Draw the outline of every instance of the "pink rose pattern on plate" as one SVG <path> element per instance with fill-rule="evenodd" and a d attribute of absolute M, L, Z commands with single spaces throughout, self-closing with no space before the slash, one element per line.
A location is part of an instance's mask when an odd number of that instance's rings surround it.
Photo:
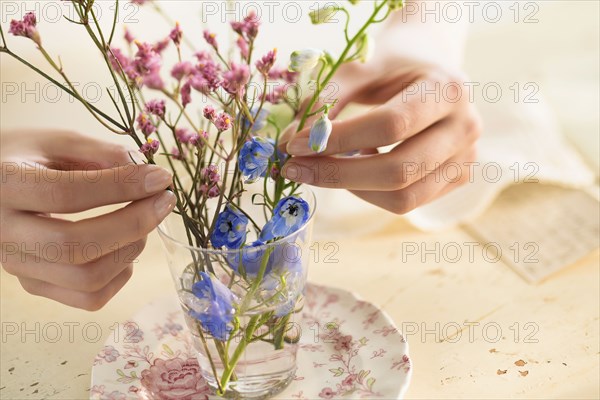
<path fill-rule="evenodd" d="M 357 299 L 350 292 L 308 284 L 298 362 L 298 371 L 294 381 L 278 398 L 310 399 L 397 398 L 406 390 L 412 372 L 407 343 L 386 315 L 370 303 Z M 168 400 L 172 399 L 203 400 L 209 398 L 209 390 L 201 376 L 194 348 L 176 299 L 171 296 L 153 302 L 144 308 L 132 319 L 123 324 L 121 331 L 111 336 L 94 360 L 90 398 L 96 400 L 153 399 Z"/>

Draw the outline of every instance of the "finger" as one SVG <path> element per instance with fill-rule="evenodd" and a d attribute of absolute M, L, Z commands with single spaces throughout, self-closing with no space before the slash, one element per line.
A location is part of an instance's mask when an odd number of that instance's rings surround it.
<path fill-rule="evenodd" d="M 82 309 L 89 311 L 96 311 L 102 308 L 124 286 L 131 277 L 133 273 L 133 267 L 129 266 L 122 271 L 110 282 L 106 286 L 99 290 L 91 293 L 62 288 L 50 283 L 28 278 L 18 278 L 22 286 L 29 294 L 45 297 L 69 306 Z"/>
<path fill-rule="evenodd" d="M 428 175 L 422 180 L 416 182 L 406 188 L 396 191 L 389 192 L 371 191 L 351 191 L 357 196 L 370 203 L 397 214 L 405 214 L 445 194 L 470 181 L 470 172 L 469 163 L 475 160 L 476 152 L 474 147 L 451 159 L 433 173 Z"/>
<path fill-rule="evenodd" d="M 407 140 L 388 153 L 377 155 L 365 155 L 345 158 L 323 157 L 295 157 L 288 161 L 282 171 L 283 176 L 294 181 L 329 188 L 343 188 L 355 190 L 395 191 L 408 186 L 425 175 L 433 171 L 446 161 L 473 143 L 478 137 L 478 129 L 459 119 L 447 119 L 427 129 L 423 132 Z"/>
<path fill-rule="evenodd" d="M 150 198 L 136 201 L 116 211 L 97 217 L 74 222 L 60 219 L 45 217 L 28 213 L 11 213 L 3 215 L 2 234 L 2 244 L 4 248 L 10 245 L 18 247 L 23 252 L 34 255 L 48 261 L 69 264 L 84 264 L 120 249 L 148 235 L 174 208 L 176 201 L 175 195 L 169 191 L 165 191 Z"/>
<path fill-rule="evenodd" d="M 0 191 L 0 200 L 4 206 L 14 209 L 37 212 L 54 213 L 74 213 L 109 204 L 115 204 L 142 199 L 164 190 L 172 184 L 172 173 L 158 166 L 152 165 L 138 165 L 132 164 L 104 170 L 62 171 L 49 169 L 40 164 L 33 164 L 13 162 L 2 162 L 2 191 Z"/>
<path fill-rule="evenodd" d="M 308 100 L 304 102 L 298 114 L 298 118 L 291 122 L 279 137 L 278 147 L 282 152 L 286 152 L 287 143 L 298 133 L 298 128 L 300 124 L 300 118 L 304 113 L 310 101 Z M 335 85 L 334 89 L 337 95 L 337 102 L 334 107 L 329 110 L 329 118 L 333 120 L 337 118 L 338 114 L 342 112 L 347 105 L 351 102 L 352 97 L 345 88 L 348 85 L 341 85 L 331 82 L 330 84 Z M 309 127 L 312 126 L 313 122 L 319 118 L 319 114 L 306 118 L 305 126 Z M 312 108 L 312 110 L 319 110 L 325 103 L 322 101 L 318 101 Z"/>
<path fill-rule="evenodd" d="M 146 237 L 139 240 L 89 263 L 77 265 L 73 264 L 53 263 L 26 253 L 12 253 L 4 254 L 3 261 L 3 267 L 9 273 L 16 276 L 46 282 L 62 288 L 91 293 L 99 290 L 104 287 L 126 268 L 134 263 L 146 245 Z"/>
<path fill-rule="evenodd" d="M 39 138 L 46 138 L 38 142 L 43 156 L 45 156 L 51 166 L 55 168 L 58 166 L 61 169 L 108 169 L 112 167 L 126 165 L 131 163 L 131 158 L 128 154 L 132 151 L 121 145 L 93 138 L 88 136 L 73 132 L 63 131 L 55 133 L 39 132 L 33 134 Z"/>
<path fill-rule="evenodd" d="M 446 100 L 456 98 L 449 96 L 441 96 L 433 101 L 424 101 L 428 99 L 422 95 L 439 89 L 440 82 L 432 77 L 416 82 L 402 91 L 385 104 L 377 107 L 365 114 L 343 121 L 333 121 L 333 129 L 326 150 L 319 155 L 328 155 L 341 154 L 367 148 L 377 148 L 398 143 L 415 135 L 445 118 L 457 107 L 457 103 Z M 309 145 L 310 127 L 296 134 L 288 143 L 286 147 L 287 153 L 293 156 L 304 156 L 315 155 Z M 412 85 L 416 85 L 420 90 L 413 94 Z"/>

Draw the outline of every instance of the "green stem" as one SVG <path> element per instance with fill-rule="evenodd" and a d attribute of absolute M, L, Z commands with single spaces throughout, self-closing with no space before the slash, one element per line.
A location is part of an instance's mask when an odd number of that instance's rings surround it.
<path fill-rule="evenodd" d="M 257 323 L 261 315 L 256 315 L 251 318 L 244 334 L 244 338 L 239 345 L 238 345 L 227 366 L 223 373 L 220 383 L 220 391 L 216 394 L 223 396 L 225 393 L 226 388 L 237 364 L 240 358 L 244 352 L 248 344 L 250 343 L 258 324 Z"/>
<path fill-rule="evenodd" d="M 320 97 L 322 89 L 327 86 L 327 85 L 335 75 L 337 71 L 346 60 L 348 54 L 358 39 L 363 35 L 370 25 L 376 21 L 375 19 L 383 7 L 387 4 L 388 0 L 384 0 L 380 5 L 376 6 L 373 13 L 363 27 L 359 31 L 347 44 L 345 49 L 322 83 L 318 83 L 318 89 L 312 98 L 304 113 L 297 130 L 299 133 L 305 126 L 309 115 L 312 111 L 312 109 Z"/>

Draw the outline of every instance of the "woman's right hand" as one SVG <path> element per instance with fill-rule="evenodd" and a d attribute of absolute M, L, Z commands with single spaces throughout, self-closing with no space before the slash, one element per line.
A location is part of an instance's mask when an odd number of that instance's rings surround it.
<path fill-rule="evenodd" d="M 7 272 L 18 277 L 21 284 L 27 292 L 52 299 L 70 306 L 92 311 L 100 309 L 122 288 L 132 275 L 134 261 L 144 248 L 147 236 L 174 208 L 176 201 L 174 194 L 166 190 L 171 184 L 173 175 L 165 169 L 152 165 L 135 165 L 124 148 L 74 133 L 58 131 L 16 131 L 2 134 L 1 163 L 0 224 L 1 264 Z M 105 205 L 132 202 L 116 211 L 97 217 L 71 222 L 54 215 L 75 213 Z"/>

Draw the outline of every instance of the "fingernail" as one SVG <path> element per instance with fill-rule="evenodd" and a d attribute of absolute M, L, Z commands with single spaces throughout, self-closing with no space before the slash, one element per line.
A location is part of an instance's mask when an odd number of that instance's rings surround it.
<path fill-rule="evenodd" d="M 154 193 L 167 188 L 172 182 L 172 174 L 168 171 L 160 167 L 155 167 L 156 169 L 146 175 L 144 183 L 145 185 L 145 189 L 147 193 Z"/>
<path fill-rule="evenodd" d="M 288 154 L 296 156 L 306 156 L 315 155 L 315 153 L 310 147 L 309 142 L 309 138 L 295 138 L 287 144 L 286 151 Z"/>
<path fill-rule="evenodd" d="M 303 165 L 291 161 L 286 163 L 281 173 L 285 178 L 298 183 L 313 184 L 315 181 L 315 171 Z"/>
<path fill-rule="evenodd" d="M 172 211 L 175 206 L 176 202 L 176 198 L 174 194 L 170 191 L 166 191 L 160 195 L 155 201 L 154 205 L 156 213 L 159 219 L 163 219 Z"/>

